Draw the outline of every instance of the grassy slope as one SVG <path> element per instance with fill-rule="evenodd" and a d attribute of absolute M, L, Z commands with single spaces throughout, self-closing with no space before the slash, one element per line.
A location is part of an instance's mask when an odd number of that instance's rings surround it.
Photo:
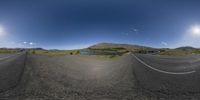
<path fill-rule="evenodd" d="M 79 55 L 77 56 L 84 57 L 89 57 L 100 60 L 109 60 L 120 57 L 128 55 L 126 54 L 122 55 Z"/>
<path fill-rule="evenodd" d="M 196 49 L 192 50 L 179 50 L 173 49 L 175 50 L 169 50 L 162 52 L 160 52 L 160 55 L 175 56 L 185 56 L 195 54 L 200 54 L 200 50 Z"/>
<path fill-rule="evenodd" d="M 0 49 L 0 54 L 11 54 L 19 52 L 18 51 L 14 49 Z"/>
<path fill-rule="evenodd" d="M 118 48 L 123 48 L 128 51 L 136 52 L 140 50 L 156 50 L 153 48 L 142 46 L 136 45 L 122 44 L 107 43 L 101 43 L 94 45 L 88 48 L 95 49 L 106 49 L 111 48 L 109 49 Z"/>
<path fill-rule="evenodd" d="M 91 57 L 95 59 L 109 59 L 107 60 L 115 58 L 122 56 L 123 55 L 80 55 L 80 54 L 79 50 L 30 50 L 29 52 L 30 54 L 41 55 L 53 56 L 64 55 L 76 55 L 82 57 Z M 100 49 L 95 49 L 96 51 L 101 52 L 117 52 L 115 51 L 121 52 L 125 52 L 126 50 L 122 49 L 124 50 L 119 49 L 121 50 L 116 49 L 118 50 L 114 49 L 102 49 L 98 50 Z M 88 50 L 90 49 L 85 49 Z"/>
<path fill-rule="evenodd" d="M 124 53 L 128 52 L 128 50 L 124 48 L 89 48 L 88 50 L 94 51 L 97 52 L 112 53 Z"/>
<path fill-rule="evenodd" d="M 79 54 L 79 51 L 77 50 L 31 50 L 28 52 L 32 54 L 43 55 L 48 55 L 52 56 L 61 55 L 75 55 Z"/>

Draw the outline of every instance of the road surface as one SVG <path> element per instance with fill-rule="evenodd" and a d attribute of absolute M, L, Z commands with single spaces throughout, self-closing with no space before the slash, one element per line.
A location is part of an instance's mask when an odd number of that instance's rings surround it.
<path fill-rule="evenodd" d="M 189 99 L 200 99 L 200 89 L 199 60 L 199 56 L 179 57 L 167 57 L 151 55 L 132 54 L 128 54 L 128 55 L 121 57 L 109 60 L 97 59 L 91 56 L 75 56 L 71 55 L 63 56 L 51 56 L 29 55 L 27 57 L 25 70 L 18 85 L 14 88 L 1 94 L 0 95 L 0 99 L 21 100 L 79 100 L 161 100 L 182 100 L 186 98 Z M 16 68 L 14 72 L 20 72 L 22 68 L 18 67 L 14 67 Z M 17 75 L 15 74 L 10 74 L 9 77 Z M 13 69 L 13 67 L 8 67 L 9 70 Z"/>
<path fill-rule="evenodd" d="M 22 74 L 22 71 L 24 67 L 25 53 L 23 52 L 24 53 L 10 54 L 4 54 L 0 55 L 0 92 L 10 89 L 16 85 L 17 85 L 18 82 Z"/>
<path fill-rule="evenodd" d="M 200 92 L 200 85 L 199 87 L 200 81 L 200 60 L 198 55 L 185 57 L 166 57 L 151 55 L 133 54 L 131 55 L 135 58 L 134 63 L 134 72 L 141 86 L 151 91 L 158 92 L 162 92 L 174 94 L 177 93 L 186 93 L 190 92 L 191 93 Z"/>

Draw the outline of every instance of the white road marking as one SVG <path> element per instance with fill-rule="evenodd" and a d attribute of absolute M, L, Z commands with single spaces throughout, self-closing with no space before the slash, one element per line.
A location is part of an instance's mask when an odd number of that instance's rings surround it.
<path fill-rule="evenodd" d="M 158 69 L 155 68 L 149 65 L 143 61 L 133 54 L 130 54 L 133 56 L 141 63 L 145 65 L 147 67 L 151 69 L 162 73 L 169 74 L 190 74 L 196 72 L 195 70 L 187 72 L 171 72 L 165 71 Z"/>

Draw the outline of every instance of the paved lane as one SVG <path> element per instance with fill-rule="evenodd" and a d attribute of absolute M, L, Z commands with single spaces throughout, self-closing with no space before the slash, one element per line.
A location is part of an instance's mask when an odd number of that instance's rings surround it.
<path fill-rule="evenodd" d="M 156 70 L 161 72 L 171 74 L 169 73 L 174 74 L 186 74 L 195 72 L 195 68 L 199 66 L 200 66 L 200 56 L 198 59 L 197 56 L 181 57 L 183 58 L 179 57 L 167 57 L 169 58 L 165 57 L 152 55 L 136 54 L 134 55 L 132 54 L 138 61 L 142 63 L 147 67 L 152 68 L 150 69 Z"/>
<path fill-rule="evenodd" d="M 13 87 L 17 84 L 20 79 L 24 66 L 26 54 L 23 52 L 24 53 L 20 53 L 11 55 L 1 56 L 0 61 L 0 92 L 8 89 Z"/>
<path fill-rule="evenodd" d="M 162 59 L 157 56 L 145 55 L 137 54 L 133 55 L 132 53 L 133 58 L 134 66 L 133 64 L 134 70 L 134 72 L 141 86 L 151 91 L 164 92 L 169 93 L 173 93 L 192 92 L 199 92 L 200 90 L 200 85 L 199 87 L 200 81 L 200 71 L 199 69 L 200 65 L 199 63 L 200 61 L 197 61 L 198 57 L 193 57 L 179 58 L 173 57 L 175 58 L 170 58 L 164 57 L 166 58 Z M 189 59 L 189 61 L 185 60 L 188 59 Z"/>
<path fill-rule="evenodd" d="M 5 95 L 1 98 L 12 98 L 12 100 L 19 100 L 16 98 L 20 98 L 20 100 L 30 100 L 34 99 L 51 100 L 118 100 L 161 100 L 160 98 L 168 98 L 163 100 L 183 100 L 185 94 L 189 94 L 200 93 L 200 69 L 197 65 L 194 72 L 186 74 L 172 74 L 160 72 L 152 69 L 145 65 L 146 61 L 149 61 L 149 65 L 154 68 L 153 64 L 162 63 L 155 67 L 160 70 L 169 71 L 176 73 L 184 72 L 190 70 L 190 68 L 186 70 L 181 69 L 181 66 L 185 66 L 191 62 L 198 63 L 198 61 L 186 61 L 190 58 L 174 58 L 161 57 L 149 55 L 136 55 L 136 56 L 129 54 L 129 55 L 110 60 L 99 60 L 92 57 L 76 56 L 72 55 L 62 56 L 52 56 L 32 55 L 28 55 L 26 63 L 26 69 L 22 77 L 22 81 L 16 86 L 18 87 L 11 90 L 9 96 Z M 5 67 L 5 71 L 0 72 L 5 72 L 3 76 L 0 81 L 7 79 L 4 83 L 4 87 L 9 86 L 13 86 L 13 83 L 17 83 L 16 79 L 20 79 L 21 72 L 23 67 L 16 66 L 16 63 L 13 63 L 13 66 L 9 66 Z M 23 62 L 23 55 L 17 57 L 12 59 L 6 59 L 14 62 Z M 181 99 L 172 99 L 170 98 L 178 94 Z M 179 66 L 166 65 L 169 63 L 175 63 Z M 162 67 L 164 64 L 167 68 Z M 143 63 L 139 60 L 142 59 Z M 190 57 L 198 60 L 194 57 Z M 17 65 L 22 65 L 21 63 Z M 12 61 L 15 59 L 16 61 Z"/>
<path fill-rule="evenodd" d="M 5 57 L 7 57 L 12 55 L 14 54 L 0 54 L 0 59 L 1 59 Z"/>
<path fill-rule="evenodd" d="M 15 95 L 21 97 L 20 100 L 33 100 L 37 99 L 46 100 L 122 100 L 128 96 L 128 98 L 134 98 L 133 88 L 135 84 L 134 83 L 134 76 L 132 72 L 132 64 L 130 64 L 131 60 L 132 60 L 131 56 L 125 56 L 110 60 L 104 59 L 98 60 L 93 57 L 73 56 L 68 55 L 66 56 L 50 56 L 32 55 L 28 55 L 27 60 L 26 69 L 24 73 L 21 81 L 17 88 L 13 89 L 18 92 L 11 92 Z M 16 99 L 11 99 L 14 100 Z"/>

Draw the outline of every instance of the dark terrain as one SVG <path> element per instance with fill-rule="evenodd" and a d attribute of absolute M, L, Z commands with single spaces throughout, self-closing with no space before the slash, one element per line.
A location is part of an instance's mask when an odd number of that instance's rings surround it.
<path fill-rule="evenodd" d="M 200 93 L 199 62 L 199 56 L 191 56 L 183 58 L 175 57 L 163 57 L 148 55 L 142 55 L 140 54 L 134 55 L 146 63 L 160 70 L 165 71 L 177 73 L 182 72 L 191 71 L 195 71 L 195 72 L 183 74 L 168 74 L 157 71 L 147 67 L 135 58 L 133 54 L 127 54 L 121 57 L 110 59 L 111 60 L 96 59 L 91 56 L 65 55 L 67 56 L 50 56 L 34 55 L 30 54 L 26 55 L 25 53 L 10 58 L 0 62 L 1 79 L 0 82 L 2 84 L 0 88 L 2 91 L 0 94 L 0 100 L 196 100 L 200 99 Z M 174 64 L 177 66 L 170 66 Z M 187 68 L 183 68 L 186 66 Z"/>

